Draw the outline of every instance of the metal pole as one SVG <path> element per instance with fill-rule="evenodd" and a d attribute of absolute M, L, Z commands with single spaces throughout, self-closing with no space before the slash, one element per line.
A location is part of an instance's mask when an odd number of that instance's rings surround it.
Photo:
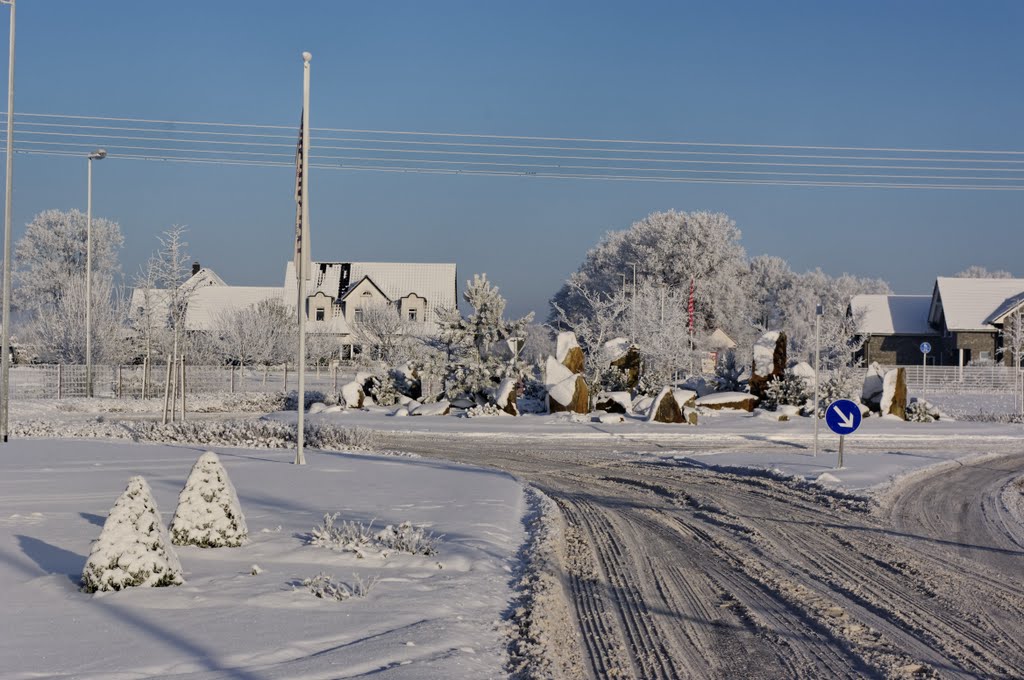
<path fill-rule="evenodd" d="M 92 397 L 92 363 L 91 340 L 91 276 L 92 272 L 91 261 L 92 183 L 92 155 L 87 160 L 87 209 L 86 252 L 86 348 L 86 397 Z"/>
<path fill-rule="evenodd" d="M 838 452 L 837 469 L 842 469 L 844 464 L 843 458 L 844 450 L 844 441 L 845 437 L 841 434 L 839 437 L 839 445 Z"/>
<path fill-rule="evenodd" d="M 186 404 L 186 384 L 185 380 L 186 376 L 185 365 L 185 356 L 183 353 L 180 357 L 180 379 L 181 389 L 180 418 L 181 422 L 185 422 Z"/>
<path fill-rule="evenodd" d="M 922 352 L 922 390 L 925 391 L 927 390 L 927 353 Z"/>
<path fill-rule="evenodd" d="M 309 124 L 310 63 L 312 56 L 309 52 L 303 52 L 303 97 L 302 120 L 302 178 L 300 216 L 302 229 L 300 246 L 301 252 L 297 262 L 298 294 L 298 367 L 297 406 L 298 410 L 297 431 L 297 445 L 294 463 L 298 465 L 305 465 L 304 449 L 305 381 L 305 370 L 306 352 L 305 341 L 306 291 L 305 282 L 307 273 L 304 265 L 308 254 L 308 233 L 310 227 L 308 217 L 310 129 Z"/>
<path fill-rule="evenodd" d="M 813 455 L 816 457 L 818 453 L 819 421 L 818 411 L 820 398 L 819 393 L 820 337 L 821 304 L 816 307 L 815 342 L 815 354 L 814 371 L 815 375 L 814 384 L 814 402 L 813 407 L 814 429 L 814 434 Z"/>
<path fill-rule="evenodd" d="M 62 364 L 57 364 L 57 396 L 58 400 L 62 399 Z"/>
<path fill-rule="evenodd" d="M 6 142 L 6 177 L 3 248 L 4 249 L 3 270 L 2 317 L 2 342 L 0 342 L 0 368 L 2 387 L 2 408 L 0 408 L 0 434 L 4 443 L 8 441 L 9 427 L 10 323 L 11 257 L 11 235 L 13 180 L 13 150 L 15 42 L 15 0 L 9 0 L 10 11 L 8 92 Z"/>

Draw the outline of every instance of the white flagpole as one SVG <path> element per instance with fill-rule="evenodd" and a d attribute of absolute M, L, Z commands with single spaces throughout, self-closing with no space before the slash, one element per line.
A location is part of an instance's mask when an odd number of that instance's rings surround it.
<path fill-rule="evenodd" d="M 0 382 L 2 391 L 0 409 L 0 434 L 3 442 L 7 442 L 9 433 L 10 367 L 10 336 L 11 246 L 13 173 L 14 75 L 15 53 L 15 0 L 2 2 L 10 5 L 8 92 L 6 130 L 6 181 L 4 214 L 2 308 L 2 341 L 0 341 Z"/>
<path fill-rule="evenodd" d="M 309 52 L 303 52 L 303 93 L 302 126 L 302 181 L 300 203 L 301 232 L 299 241 L 300 255 L 296 263 L 298 298 L 298 357 L 297 361 L 298 379 L 298 390 L 297 407 L 298 411 L 297 432 L 297 446 L 294 464 L 305 465 L 304 446 L 305 385 L 305 355 L 306 279 L 307 275 L 306 266 L 309 240 L 307 236 L 309 228 L 308 196 L 309 192 L 309 113 L 310 63 L 312 56 Z"/>

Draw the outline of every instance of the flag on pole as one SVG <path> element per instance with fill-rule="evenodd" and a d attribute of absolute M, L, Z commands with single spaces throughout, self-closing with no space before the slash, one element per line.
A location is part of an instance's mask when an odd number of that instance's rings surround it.
<path fill-rule="evenodd" d="M 307 277 L 310 269 L 308 225 L 304 224 L 303 206 L 304 176 L 304 158 L 306 151 L 306 142 L 302 122 L 305 112 L 301 118 L 295 158 L 296 172 L 295 185 L 296 217 L 294 256 L 295 269 L 297 278 L 302 272 Z"/>

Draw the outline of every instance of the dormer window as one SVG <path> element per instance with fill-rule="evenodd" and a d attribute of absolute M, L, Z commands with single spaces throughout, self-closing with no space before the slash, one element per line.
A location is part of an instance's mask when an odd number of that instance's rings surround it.
<path fill-rule="evenodd" d="M 317 308 L 315 311 L 315 321 L 325 321 L 325 308 Z"/>
<path fill-rule="evenodd" d="M 354 311 L 354 318 L 353 316 L 355 322 L 363 322 L 363 308 L 356 308 Z"/>
<path fill-rule="evenodd" d="M 408 320 L 414 322 L 418 320 L 418 313 L 417 315 L 418 310 L 414 308 L 408 310 Z"/>

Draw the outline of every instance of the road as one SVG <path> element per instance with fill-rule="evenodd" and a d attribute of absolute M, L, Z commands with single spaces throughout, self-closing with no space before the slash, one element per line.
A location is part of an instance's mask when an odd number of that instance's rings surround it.
<path fill-rule="evenodd" d="M 1024 677 L 1024 548 L 1006 527 L 997 501 L 1002 487 L 1024 473 L 1023 447 L 1013 443 L 992 444 L 1001 456 L 917 478 L 892 492 L 881 504 L 768 475 L 709 470 L 697 463 L 621 454 L 622 441 L 566 441 L 555 438 L 479 438 L 436 434 L 382 433 L 385 447 L 506 470 L 541 490 L 556 503 L 564 522 L 560 580 L 579 635 L 560 644 L 581 646 L 572 657 L 583 660 L 561 675 L 594 678 L 695 678 Z M 684 452 L 689 445 L 684 438 L 658 445 Z M 757 442 L 745 446 L 767 449 L 781 444 Z M 892 441 L 876 444 L 892 451 Z"/>

